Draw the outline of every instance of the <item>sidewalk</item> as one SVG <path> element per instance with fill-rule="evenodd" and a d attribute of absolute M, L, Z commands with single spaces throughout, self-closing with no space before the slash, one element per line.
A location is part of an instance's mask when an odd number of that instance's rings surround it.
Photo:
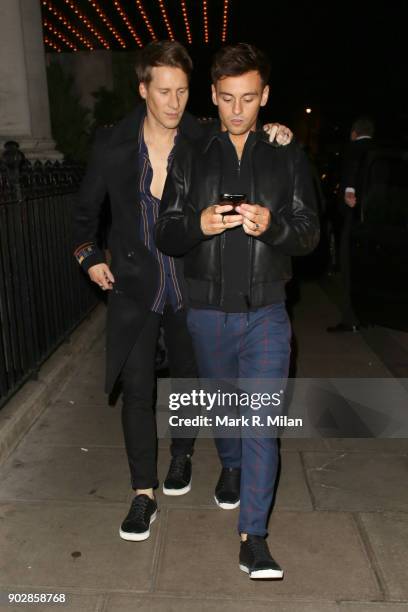
<path fill-rule="evenodd" d="M 7 606 L 4 593 L 1 610 L 72 610 L 76 612 L 171 612 L 239 612 L 243 611 L 312 612 L 402 612 L 408 609 L 408 440 L 285 439 L 282 443 L 282 470 L 277 497 L 269 528 L 269 539 L 272 553 L 285 569 L 285 579 L 278 582 L 252 581 L 238 569 L 237 511 L 223 512 L 213 503 L 213 490 L 220 470 L 212 440 L 198 439 L 193 461 L 193 487 L 188 496 L 169 498 L 158 492 L 159 516 L 153 527 L 150 539 L 142 543 L 124 542 L 117 533 L 132 498 L 120 424 L 120 404 L 108 407 L 103 392 L 104 340 L 102 336 L 84 357 L 78 367 L 0 470 L 0 592 L 65 592 L 69 604 Z M 297 376 L 384 377 L 393 376 L 360 334 L 328 335 L 324 328 L 337 320 L 337 311 L 317 284 L 302 285 L 302 298 L 294 310 L 294 328 L 298 343 Z M 160 440 L 159 472 L 162 480 L 169 462 L 168 440 Z"/>

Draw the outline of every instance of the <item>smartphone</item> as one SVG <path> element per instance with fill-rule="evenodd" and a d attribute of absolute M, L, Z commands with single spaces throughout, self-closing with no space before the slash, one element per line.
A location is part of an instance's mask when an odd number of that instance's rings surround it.
<path fill-rule="evenodd" d="M 229 204 L 233 206 L 233 209 L 224 213 L 224 215 L 231 215 L 236 214 L 235 209 L 238 205 L 246 202 L 246 194 L 233 194 L 225 193 L 220 195 L 220 204 Z"/>

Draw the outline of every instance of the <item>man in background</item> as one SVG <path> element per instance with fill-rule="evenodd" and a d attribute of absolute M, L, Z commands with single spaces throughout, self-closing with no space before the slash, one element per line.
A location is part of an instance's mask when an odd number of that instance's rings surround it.
<path fill-rule="evenodd" d="M 354 224 L 361 220 L 362 174 L 367 153 L 375 147 L 374 138 L 374 125 L 370 118 L 362 117 L 353 122 L 350 135 L 350 142 L 343 156 L 342 173 L 340 185 L 340 214 L 342 218 L 342 227 L 340 239 L 340 248 L 339 257 L 342 291 L 340 308 L 342 318 L 338 324 L 327 328 L 328 333 L 358 332 L 360 323 L 353 309 L 351 299 L 351 275 L 352 265 L 350 247 L 351 249 L 351 235 Z"/>

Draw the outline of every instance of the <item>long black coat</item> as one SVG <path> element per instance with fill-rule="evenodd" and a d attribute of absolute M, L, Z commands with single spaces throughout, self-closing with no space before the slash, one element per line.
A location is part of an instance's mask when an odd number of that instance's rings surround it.
<path fill-rule="evenodd" d="M 114 127 L 101 129 L 97 135 L 85 177 L 82 183 L 73 215 L 74 254 L 85 272 L 90 266 L 106 261 L 103 252 L 97 247 L 96 238 L 101 210 L 105 199 L 109 197 L 112 222 L 109 235 L 108 246 L 112 257 L 110 266 L 115 279 L 114 288 L 109 291 L 107 320 L 105 393 L 110 393 L 129 353 L 148 315 L 158 286 L 159 274 L 157 261 L 139 238 L 140 219 L 138 141 L 139 130 L 146 111 L 144 102 Z M 201 128 L 192 116 L 185 112 L 180 127 L 180 141 L 183 137 L 194 138 L 201 136 Z M 182 279 L 182 260 L 176 260 L 176 269 Z"/>

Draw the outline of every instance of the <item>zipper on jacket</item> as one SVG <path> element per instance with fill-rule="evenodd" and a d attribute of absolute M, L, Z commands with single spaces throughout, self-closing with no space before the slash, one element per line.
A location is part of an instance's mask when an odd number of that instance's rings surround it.
<path fill-rule="evenodd" d="M 250 236 L 248 236 L 248 245 L 247 249 L 248 253 L 248 295 L 244 296 L 247 308 L 246 321 L 246 326 L 249 327 L 249 318 L 251 303 L 251 295 L 252 291 L 251 282 L 252 258 L 253 248 L 253 238 Z M 241 166 L 241 162 L 244 155 L 245 149 L 245 144 L 243 149 L 241 159 L 239 159 L 237 154 L 238 162 L 238 177 L 240 177 Z M 250 180 L 251 182 L 251 200 L 253 193 L 252 185 L 253 177 L 253 173 L 251 172 Z M 251 150 L 254 146 L 252 143 Z"/>
<path fill-rule="evenodd" d="M 251 275 L 252 267 L 253 256 L 254 242 L 254 238 L 249 235 L 249 242 L 248 246 L 249 250 L 248 287 L 248 300 L 249 304 L 248 311 L 252 303 L 252 279 Z M 250 191 L 251 191 L 250 195 L 251 199 L 254 199 L 254 173 L 252 165 L 253 165 L 253 155 L 250 159 L 251 163 L 250 186 Z M 251 153 L 255 147 L 255 143 L 252 143 Z M 247 325 L 249 321 L 247 317 Z"/>
<path fill-rule="evenodd" d="M 224 231 L 221 236 L 220 253 L 220 259 L 221 281 L 221 290 L 220 303 L 220 307 L 222 307 L 224 298 L 224 274 L 223 263 L 224 259 L 225 239 L 225 231 Z"/>
<path fill-rule="evenodd" d="M 225 245 L 225 230 L 221 236 L 220 256 L 221 272 L 221 290 L 220 303 L 220 307 L 222 307 L 224 299 L 224 272 L 223 265 Z M 234 148 L 237 157 L 238 167 L 238 178 L 240 175 L 240 165 L 241 161 L 238 157 L 235 147 Z M 224 327 L 226 324 L 227 316 L 224 321 Z"/>

